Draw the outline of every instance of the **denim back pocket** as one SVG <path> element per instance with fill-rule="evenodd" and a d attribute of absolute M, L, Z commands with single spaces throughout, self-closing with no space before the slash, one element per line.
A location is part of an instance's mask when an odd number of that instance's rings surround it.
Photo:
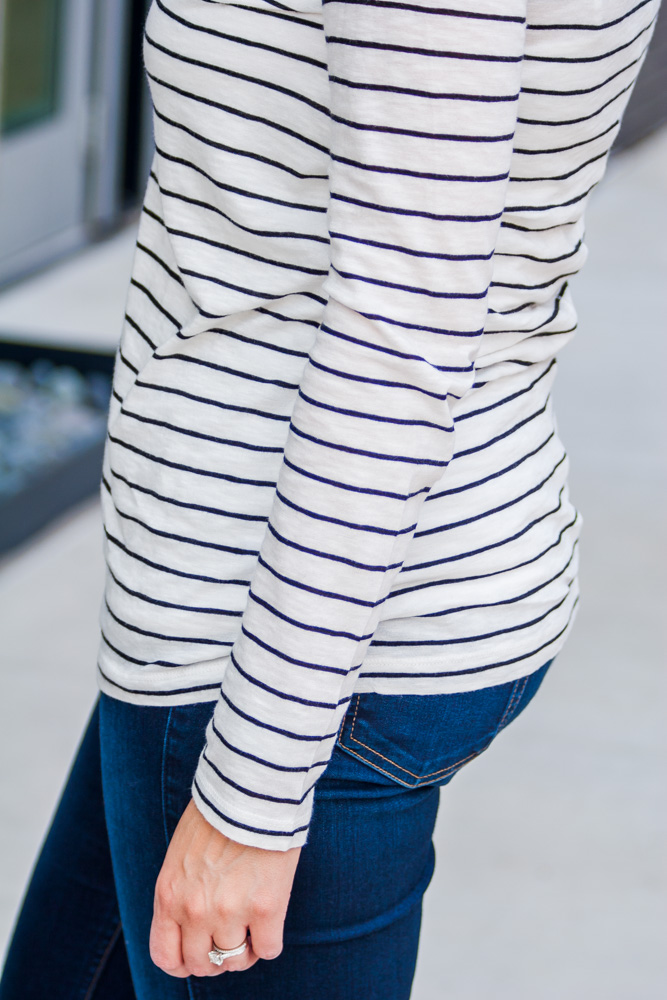
<path fill-rule="evenodd" d="M 354 695 L 342 723 L 337 739 L 337 746 L 390 779 L 408 787 L 447 782 L 463 766 L 481 754 L 493 740 L 526 706 L 536 692 L 552 660 L 534 673 L 503 684 L 466 692 L 430 695 L 387 695 L 367 692 Z"/>

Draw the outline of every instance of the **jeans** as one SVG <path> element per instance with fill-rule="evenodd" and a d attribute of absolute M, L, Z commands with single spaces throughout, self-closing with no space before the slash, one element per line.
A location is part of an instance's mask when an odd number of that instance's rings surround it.
<path fill-rule="evenodd" d="M 464 765 L 477 757 L 532 699 L 553 659 L 527 678 L 471 692 L 440 695 L 353 695 L 329 764 L 317 784 L 308 841 L 301 852 L 285 922 L 283 951 L 276 960 L 261 960 L 244 972 L 213 977 L 172 978 L 152 963 L 148 947 L 155 884 L 171 837 L 190 796 L 190 787 L 213 706 L 212 702 L 164 708 L 130 705 L 102 694 L 97 699 L 34 869 L 16 923 L 0 985 L 0 1000 L 236 1000 L 341 1000 L 351 994 L 369 1000 L 404 1000 L 409 997 L 417 959 L 423 895 L 433 874 L 435 859 L 432 837 L 439 801 L 439 791 Z"/>

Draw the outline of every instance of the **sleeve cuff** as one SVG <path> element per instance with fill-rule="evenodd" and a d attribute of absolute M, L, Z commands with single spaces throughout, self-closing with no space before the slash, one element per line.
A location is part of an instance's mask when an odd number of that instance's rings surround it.
<path fill-rule="evenodd" d="M 226 796 L 223 788 L 212 782 L 206 773 L 207 765 L 200 760 L 191 786 L 192 797 L 198 810 L 213 827 L 235 842 L 268 850 L 285 851 L 295 847 L 301 847 L 307 842 L 314 792 L 309 793 L 297 810 L 286 813 L 281 809 L 280 815 L 259 811 L 255 812 L 239 805 L 232 796 Z"/>

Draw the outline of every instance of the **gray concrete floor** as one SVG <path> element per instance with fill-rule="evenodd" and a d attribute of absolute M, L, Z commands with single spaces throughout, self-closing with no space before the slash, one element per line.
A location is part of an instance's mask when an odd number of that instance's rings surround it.
<path fill-rule="evenodd" d="M 443 790 L 436 833 L 437 870 L 428 892 L 413 1000 L 655 1000 L 667 990 L 667 905 L 664 848 L 667 819 L 664 790 L 666 680 L 664 667 L 665 539 L 664 527 L 665 335 L 667 331 L 666 254 L 663 236 L 667 198 L 667 130 L 614 161 L 588 209 L 590 260 L 573 284 L 581 328 L 562 356 L 555 397 L 560 433 L 571 455 L 571 495 L 584 516 L 581 581 L 583 594 L 577 625 L 532 705 L 484 754 Z M 98 499 L 93 497 L 0 564 L 0 626 L 2 633 L 0 692 L 0 948 L 6 942 L 20 897 L 95 696 L 94 663 L 103 577 L 102 534 Z M 135 233 L 130 230 L 0 297 L 0 330 L 71 344 L 116 345 Z"/>
<path fill-rule="evenodd" d="M 94 350 L 115 350 L 119 338 L 136 237 L 136 225 L 121 230 L 110 238 L 85 249 L 31 279 L 16 284 L 0 294 L 0 335 L 12 339 Z"/>

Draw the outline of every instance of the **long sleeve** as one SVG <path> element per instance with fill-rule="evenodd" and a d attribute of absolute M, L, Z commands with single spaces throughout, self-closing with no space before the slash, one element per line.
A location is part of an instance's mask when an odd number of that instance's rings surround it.
<path fill-rule="evenodd" d="M 314 786 L 325 768 L 385 600 L 402 565 L 425 497 L 444 473 L 455 451 L 456 432 L 449 404 L 464 395 L 474 383 L 475 360 L 485 322 L 492 263 L 508 181 L 524 48 L 525 2 L 440 5 L 428 0 L 406 3 L 377 0 L 325 0 L 322 7 L 330 86 L 330 261 L 323 318 L 304 369 L 290 423 L 273 503 L 241 623 L 191 789 L 203 816 L 231 839 L 280 851 L 306 843 Z"/>

